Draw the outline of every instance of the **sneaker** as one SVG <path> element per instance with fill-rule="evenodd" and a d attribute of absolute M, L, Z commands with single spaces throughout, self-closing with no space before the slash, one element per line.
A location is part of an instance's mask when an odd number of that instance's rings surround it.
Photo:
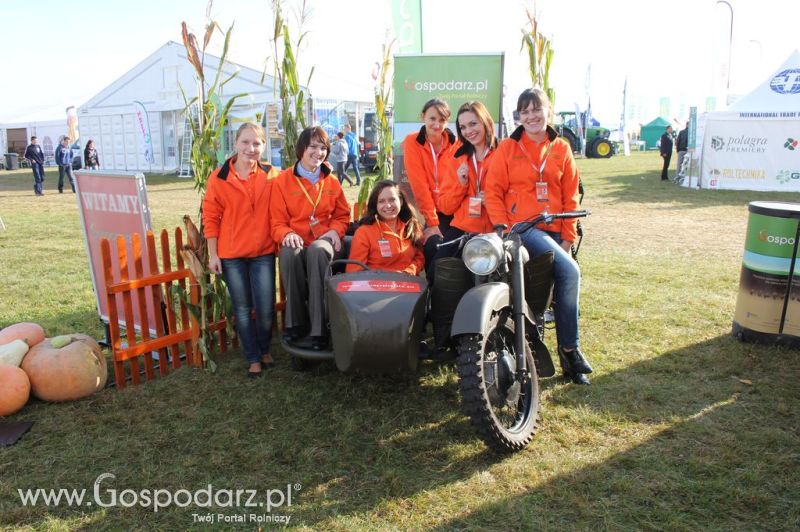
<path fill-rule="evenodd" d="M 558 345 L 558 351 L 559 357 L 566 361 L 571 373 L 584 374 L 592 373 L 592 369 L 579 348 L 569 351 L 564 351 L 562 347 Z"/>

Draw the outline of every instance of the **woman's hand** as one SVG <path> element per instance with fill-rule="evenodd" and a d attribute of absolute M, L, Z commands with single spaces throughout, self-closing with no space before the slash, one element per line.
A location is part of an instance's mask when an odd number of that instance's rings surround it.
<path fill-rule="evenodd" d="M 458 168 L 456 172 L 459 182 L 463 186 L 467 186 L 468 182 L 468 167 L 466 163 L 462 163 Z"/>
<path fill-rule="evenodd" d="M 303 240 L 297 233 L 289 232 L 282 241 L 282 245 L 287 247 L 294 248 L 303 248 Z"/>
<path fill-rule="evenodd" d="M 560 244 L 560 245 L 564 251 L 571 255 L 571 249 L 573 242 L 570 241 L 562 240 Z"/>
<path fill-rule="evenodd" d="M 444 238 L 438 226 L 431 227 L 427 227 L 423 232 L 423 246 L 431 236 L 439 236 L 440 238 Z"/>
<path fill-rule="evenodd" d="M 209 256 L 208 265 L 208 269 L 212 272 L 216 274 L 221 274 L 222 271 L 221 266 L 221 261 L 217 254 L 213 254 Z"/>
<path fill-rule="evenodd" d="M 341 240 L 338 234 L 335 230 L 330 230 L 320 236 L 320 239 L 326 239 L 330 241 L 333 247 L 336 252 L 340 251 L 341 247 Z"/>

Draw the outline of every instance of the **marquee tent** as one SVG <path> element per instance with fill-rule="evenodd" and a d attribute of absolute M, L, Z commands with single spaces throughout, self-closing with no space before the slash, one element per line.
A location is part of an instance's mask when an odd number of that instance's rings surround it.
<path fill-rule="evenodd" d="M 771 191 L 800 191 L 800 51 L 795 51 L 772 75 L 753 91 L 735 102 L 728 110 L 706 114 L 705 127 L 701 138 L 698 130 L 697 147 L 703 146 L 700 156 L 700 184 L 701 188 Z"/>
<path fill-rule="evenodd" d="M 660 117 L 658 117 L 647 124 L 641 126 L 641 131 L 640 136 L 641 140 L 645 142 L 645 149 L 653 149 L 658 147 L 659 140 L 666 130 L 667 125 L 668 126 L 672 124 L 670 122 Z"/>

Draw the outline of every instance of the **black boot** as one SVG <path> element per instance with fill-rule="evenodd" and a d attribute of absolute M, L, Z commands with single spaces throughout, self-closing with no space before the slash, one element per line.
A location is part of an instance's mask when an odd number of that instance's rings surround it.
<path fill-rule="evenodd" d="M 581 385 L 587 385 L 591 384 L 588 378 L 582 373 L 576 372 L 573 368 L 571 360 L 566 357 L 562 349 L 559 346 L 558 350 L 559 360 L 562 370 L 564 376 L 572 381 L 573 383 Z"/>
<path fill-rule="evenodd" d="M 571 368 L 577 373 L 587 374 L 592 373 L 592 368 L 586 360 L 579 348 L 576 348 L 570 351 L 565 351 L 560 345 L 558 348 L 559 354 L 564 356 L 569 363 Z"/>

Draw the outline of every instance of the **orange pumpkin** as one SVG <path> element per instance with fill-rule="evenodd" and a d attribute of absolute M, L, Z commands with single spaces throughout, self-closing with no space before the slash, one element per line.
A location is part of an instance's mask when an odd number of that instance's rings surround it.
<path fill-rule="evenodd" d="M 35 323 L 27 322 L 13 324 L 1 330 L 0 331 L 0 345 L 5 344 L 17 339 L 25 340 L 31 348 L 45 339 L 45 331 L 41 326 Z"/>
<path fill-rule="evenodd" d="M 8 416 L 20 410 L 28 401 L 30 394 L 31 386 L 27 374 L 21 369 L 15 366 L 7 365 L 0 365 L 0 417 Z"/>
<path fill-rule="evenodd" d="M 107 366 L 106 359 L 96 341 L 86 335 L 72 334 L 70 343 L 60 348 L 54 348 L 50 338 L 31 348 L 24 358 L 21 368 L 29 375 L 33 395 L 42 400 L 58 402 L 79 399 L 94 394 L 105 386 L 107 379 Z"/>

